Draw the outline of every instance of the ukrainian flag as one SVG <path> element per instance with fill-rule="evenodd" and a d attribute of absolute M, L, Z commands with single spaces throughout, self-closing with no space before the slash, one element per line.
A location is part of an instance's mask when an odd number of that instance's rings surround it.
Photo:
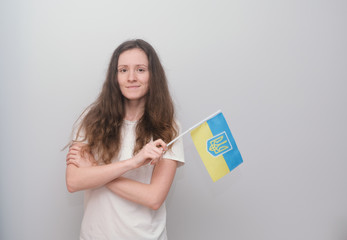
<path fill-rule="evenodd" d="M 215 116 L 204 122 L 190 132 L 192 139 L 207 170 L 211 177 L 214 182 L 221 178 L 231 171 L 243 162 L 241 155 L 239 151 L 225 119 L 221 112 Z"/>

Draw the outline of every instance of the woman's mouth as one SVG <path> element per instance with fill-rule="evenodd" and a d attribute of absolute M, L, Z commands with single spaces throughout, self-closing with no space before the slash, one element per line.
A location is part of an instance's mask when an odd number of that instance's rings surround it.
<path fill-rule="evenodd" d="M 134 89 L 139 87 L 141 86 L 135 85 L 131 86 L 127 86 L 126 88 L 130 89 Z"/>

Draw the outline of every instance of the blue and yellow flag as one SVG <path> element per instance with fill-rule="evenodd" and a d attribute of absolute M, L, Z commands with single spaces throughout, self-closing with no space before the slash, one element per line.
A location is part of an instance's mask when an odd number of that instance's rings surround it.
<path fill-rule="evenodd" d="M 231 133 L 227 123 L 222 113 L 220 112 L 215 116 L 204 122 L 190 132 L 192 139 L 207 170 L 211 177 L 214 182 L 221 178 L 231 171 L 243 162 L 241 155 L 238 149 L 234 139 Z"/>

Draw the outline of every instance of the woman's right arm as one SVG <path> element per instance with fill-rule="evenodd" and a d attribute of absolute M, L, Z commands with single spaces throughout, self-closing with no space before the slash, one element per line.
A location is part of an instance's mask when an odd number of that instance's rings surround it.
<path fill-rule="evenodd" d="M 73 192 L 100 187 L 120 176 L 126 172 L 134 168 L 134 163 L 128 160 L 124 160 L 126 161 L 117 162 L 105 165 L 97 166 L 82 167 L 78 167 L 73 164 L 68 164 L 66 170 L 66 183 L 68 191 L 72 193 Z"/>
<path fill-rule="evenodd" d="M 67 188 L 69 192 L 73 192 L 100 187 L 110 182 L 119 177 L 128 171 L 139 167 L 152 161 L 152 165 L 158 161 L 162 154 L 164 149 L 166 149 L 166 144 L 161 140 L 159 139 L 148 144 L 135 156 L 127 160 L 114 162 L 109 164 L 96 166 L 94 165 L 95 161 L 93 157 L 90 153 L 84 153 L 82 157 L 81 153 L 82 143 L 76 143 L 71 146 L 67 155 L 66 182 Z"/>
<path fill-rule="evenodd" d="M 67 188 L 69 192 L 73 192 L 100 187 L 120 176 L 126 172 L 137 167 L 133 161 L 127 160 L 120 162 L 111 163 L 111 164 L 97 166 L 94 158 L 92 154 L 87 152 L 82 153 L 82 147 L 86 144 L 82 143 L 74 143 L 69 149 L 66 160 L 67 165 L 66 172 L 66 182 Z"/>

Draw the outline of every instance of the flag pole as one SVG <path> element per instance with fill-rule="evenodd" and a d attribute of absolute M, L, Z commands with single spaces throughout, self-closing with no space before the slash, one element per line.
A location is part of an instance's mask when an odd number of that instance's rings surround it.
<path fill-rule="evenodd" d="M 222 111 L 220 110 L 217 111 L 217 112 L 213 114 L 196 124 L 181 134 L 177 137 L 167 144 L 167 146 L 170 146 L 172 144 L 184 135 L 189 132 L 195 128 L 199 126 L 203 123 L 216 115 Z"/>

